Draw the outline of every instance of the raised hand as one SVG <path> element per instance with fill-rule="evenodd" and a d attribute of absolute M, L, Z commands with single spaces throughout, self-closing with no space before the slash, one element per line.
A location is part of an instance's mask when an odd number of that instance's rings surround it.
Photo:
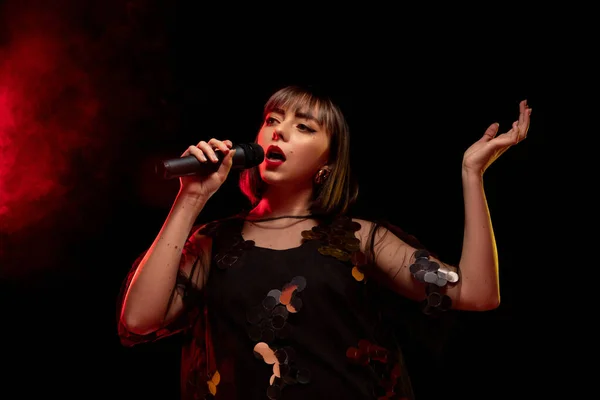
<path fill-rule="evenodd" d="M 465 151 L 463 159 L 463 171 L 472 172 L 483 174 L 488 167 L 509 148 L 526 138 L 530 123 L 531 108 L 528 107 L 527 100 L 522 100 L 519 105 L 520 109 L 519 119 L 512 123 L 512 128 L 507 132 L 497 135 L 499 128 L 499 123 L 494 123 L 489 126 L 482 137 Z"/>

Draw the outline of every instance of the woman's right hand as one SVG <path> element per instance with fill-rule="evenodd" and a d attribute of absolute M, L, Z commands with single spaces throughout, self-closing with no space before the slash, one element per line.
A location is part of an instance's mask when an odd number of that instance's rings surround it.
<path fill-rule="evenodd" d="M 211 163 L 218 162 L 215 152 L 216 148 L 223 153 L 224 157 L 220 166 L 215 172 L 205 175 L 193 175 L 180 177 L 180 193 L 187 196 L 200 197 L 207 199 L 217 191 L 226 179 L 232 167 L 232 160 L 235 150 L 231 150 L 233 143 L 229 140 L 221 141 L 213 138 L 208 141 L 201 141 L 195 146 L 191 146 L 183 153 L 181 157 L 192 155 L 202 163 Z"/>

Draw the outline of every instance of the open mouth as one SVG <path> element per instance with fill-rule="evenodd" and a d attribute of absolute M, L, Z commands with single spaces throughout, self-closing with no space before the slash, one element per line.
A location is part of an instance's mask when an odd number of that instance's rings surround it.
<path fill-rule="evenodd" d="M 286 159 L 284 152 L 278 147 L 276 146 L 270 146 L 267 150 L 266 154 L 266 158 L 269 160 L 274 161 L 285 161 Z"/>

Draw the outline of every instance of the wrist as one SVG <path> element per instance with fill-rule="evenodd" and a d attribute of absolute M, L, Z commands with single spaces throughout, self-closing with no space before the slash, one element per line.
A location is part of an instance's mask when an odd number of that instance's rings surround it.
<path fill-rule="evenodd" d="M 204 206 L 208 200 L 210 196 L 207 196 L 202 194 L 192 193 L 187 192 L 181 189 L 178 194 L 175 202 L 186 208 L 190 208 L 199 212 Z"/>
<path fill-rule="evenodd" d="M 483 176 L 483 172 L 479 170 L 474 170 L 463 166 L 462 171 L 462 177 L 463 181 L 470 182 L 478 182 L 482 181 Z"/>

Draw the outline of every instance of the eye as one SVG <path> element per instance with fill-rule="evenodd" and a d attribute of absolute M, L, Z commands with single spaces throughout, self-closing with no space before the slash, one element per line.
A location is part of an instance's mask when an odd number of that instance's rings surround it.
<path fill-rule="evenodd" d="M 307 132 L 312 133 L 316 132 L 316 130 L 311 128 L 304 124 L 298 124 L 297 127 L 300 131 L 304 131 Z"/>
<path fill-rule="evenodd" d="M 277 119 L 274 118 L 270 116 L 265 119 L 265 124 L 268 126 L 272 125 L 278 122 Z"/>

